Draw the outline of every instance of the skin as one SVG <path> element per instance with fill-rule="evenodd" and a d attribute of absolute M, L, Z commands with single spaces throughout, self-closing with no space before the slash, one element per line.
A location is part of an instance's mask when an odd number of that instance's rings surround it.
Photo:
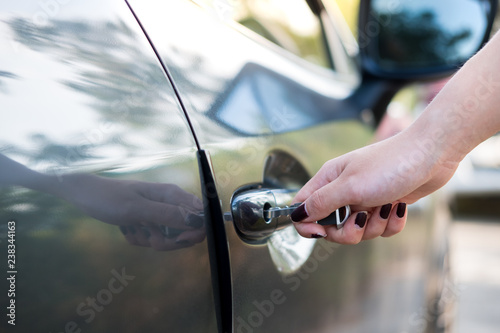
<path fill-rule="evenodd" d="M 388 139 L 360 149 L 326 162 L 316 175 L 299 191 L 293 202 L 304 202 L 307 217 L 295 223 L 296 228 L 303 237 L 324 237 L 328 240 L 343 244 L 354 244 L 381 236 L 389 237 L 402 231 L 406 222 L 406 213 L 401 217 L 397 215 L 399 203 L 412 203 L 442 187 L 452 177 L 460 162 L 473 148 L 500 130 L 500 119 L 497 108 L 500 104 L 500 71 L 495 69 L 500 69 L 500 34 L 496 34 L 487 45 L 464 65 L 429 105 L 420 117 L 406 130 Z M 117 225 L 131 244 L 153 247 L 158 250 L 172 250 L 201 242 L 205 237 L 203 229 L 185 226 L 185 211 L 200 212 L 201 201 L 170 184 L 158 184 L 130 181 L 121 181 L 83 174 L 64 175 L 63 181 L 54 176 L 40 174 L 0 154 L 0 186 L 18 185 L 59 196 L 70 202 L 89 215 L 106 223 Z M 350 204 L 353 213 L 342 229 L 337 230 L 335 226 L 322 226 L 313 222 L 329 216 L 335 209 Z M 177 238 L 167 239 L 161 234 L 160 225 L 166 225 L 183 231 Z M 381 206 L 389 203 L 393 204 L 388 218 L 382 218 L 380 214 Z M 366 219 L 359 219 L 366 214 Z"/>
<path fill-rule="evenodd" d="M 406 213 L 402 218 L 396 215 L 397 203 L 412 203 L 444 186 L 454 174 L 459 164 L 472 149 L 485 140 L 500 131 L 500 117 L 498 109 L 500 105 L 500 36 L 498 32 L 484 48 L 468 61 L 445 86 L 423 113 L 410 127 L 398 134 L 383 141 L 367 146 L 326 162 L 318 172 L 298 193 L 293 202 L 304 202 L 308 217 L 295 224 L 297 231 L 304 237 L 321 236 L 330 241 L 345 244 L 356 244 L 363 240 L 392 236 L 402 231 L 406 222 Z M 353 212 L 343 229 L 338 230 L 334 227 L 325 227 L 312 222 L 322 219 L 338 208 L 350 204 Z M 392 210 L 388 219 L 380 218 L 380 206 L 392 202 Z M 361 227 L 355 223 L 358 212 L 366 212 L 367 222 Z"/>

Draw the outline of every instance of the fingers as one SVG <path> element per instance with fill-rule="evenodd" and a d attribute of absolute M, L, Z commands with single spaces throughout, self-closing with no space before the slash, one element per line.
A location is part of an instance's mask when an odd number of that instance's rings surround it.
<path fill-rule="evenodd" d="M 367 220 L 369 216 L 365 210 L 354 214 L 349 217 L 341 229 L 337 229 L 337 225 L 323 226 L 316 223 L 300 222 L 294 224 L 300 235 L 307 238 L 326 238 L 327 240 L 341 244 L 357 244 L 362 240 Z"/>
<path fill-rule="evenodd" d="M 388 237 L 396 235 L 403 230 L 407 220 L 406 213 L 406 203 L 396 203 L 395 205 L 391 204 L 384 205 L 376 208 L 370 218 L 364 231 L 363 240 L 368 240 L 380 237 Z"/>
<path fill-rule="evenodd" d="M 174 228 L 187 229 L 190 227 L 200 227 L 203 223 L 203 218 L 197 218 L 203 211 L 203 203 L 198 197 L 183 190 L 178 186 L 173 184 L 139 182 L 133 184 L 135 191 L 141 195 L 132 203 L 134 207 L 128 215 L 136 220 L 128 223 L 134 223 L 138 222 L 142 224 L 147 223 L 153 225 L 167 225 Z"/>
<path fill-rule="evenodd" d="M 121 232 L 124 236 L 128 243 L 132 245 L 147 247 L 149 246 L 148 236 L 141 227 L 142 226 L 136 225 L 130 225 L 128 226 L 121 226 L 119 227 Z"/>
<path fill-rule="evenodd" d="M 173 184 L 157 183 L 150 183 L 142 182 L 136 184 L 138 192 L 144 197 L 150 200 L 160 202 L 168 203 L 184 207 L 188 210 L 195 211 L 201 211 L 203 208 L 203 203 L 198 197 L 185 191 L 178 186 Z"/>
<path fill-rule="evenodd" d="M 348 195 L 347 191 L 339 191 L 338 188 L 346 188 L 339 183 L 341 182 L 333 182 L 326 185 L 313 192 L 302 205 L 297 208 L 291 215 L 292 220 L 295 222 L 314 222 L 322 219 L 330 215 L 334 210 L 354 202 Z M 298 194 L 295 200 L 300 200 Z"/>
<path fill-rule="evenodd" d="M 363 240 L 368 240 L 373 239 L 382 235 L 385 231 L 388 225 L 389 219 L 393 206 L 392 204 L 387 204 L 376 208 L 370 218 L 369 222 L 366 227 L 365 232 L 364 230 Z"/>
<path fill-rule="evenodd" d="M 341 158 L 331 160 L 325 163 L 317 173 L 303 186 L 294 199 L 294 202 L 303 202 L 311 196 L 314 192 L 323 187 L 327 185 L 333 181 L 338 178 L 344 167 L 341 156 Z"/>
<path fill-rule="evenodd" d="M 194 228 L 198 228 L 202 226 L 204 222 L 204 218 L 201 216 L 201 212 L 197 213 L 193 211 L 190 211 L 178 206 L 159 202 L 151 201 L 145 199 L 137 202 L 134 206 L 134 212 L 128 215 L 132 217 L 131 223 L 139 223 L 143 225 L 166 225 L 173 228 L 187 230 Z"/>
<path fill-rule="evenodd" d="M 390 237 L 402 231 L 406 223 L 407 217 L 405 203 L 397 203 L 395 204 L 389 204 L 377 207 L 371 211 L 357 211 L 352 214 L 341 229 L 337 229 L 336 225 L 330 226 L 323 226 L 316 223 L 304 222 L 293 223 L 301 236 L 308 238 L 324 238 L 329 241 L 341 244 L 357 244 L 364 240 L 368 240 L 380 237 Z"/>
<path fill-rule="evenodd" d="M 205 239 L 205 229 L 201 228 L 196 230 L 185 231 L 181 233 L 175 237 L 166 237 L 159 226 L 150 227 L 151 233 L 150 244 L 152 248 L 158 251 L 168 251 L 183 248 L 189 247 L 201 242 Z"/>
<path fill-rule="evenodd" d="M 350 216 L 344 225 L 340 230 L 335 226 L 329 226 L 327 232 L 328 234 L 326 238 L 328 241 L 335 242 L 341 244 L 358 244 L 362 240 L 366 226 L 367 221 L 369 217 L 369 213 L 365 211 L 361 211 L 354 214 Z"/>
<path fill-rule="evenodd" d="M 195 230 L 183 231 L 178 234 L 166 235 L 159 226 L 148 226 L 132 225 L 130 226 L 119 226 L 120 230 L 129 244 L 137 246 L 150 247 L 158 251 L 166 251 L 175 250 L 192 246 L 203 241 L 205 238 L 206 233 L 204 228 L 200 228 Z"/>
<path fill-rule="evenodd" d="M 383 237 L 390 237 L 400 232 L 404 229 L 406 223 L 407 217 L 407 207 L 406 203 L 398 203 L 396 207 L 392 210 L 389 222 L 385 230 L 381 235 Z"/>
<path fill-rule="evenodd" d="M 306 223 L 299 222 L 293 224 L 300 235 L 306 238 L 323 238 L 327 236 L 326 227 L 323 226 L 315 223 Z"/>
<path fill-rule="evenodd" d="M 120 229 L 128 243 L 132 245 L 147 247 L 151 247 L 158 251 L 169 251 L 192 246 L 204 240 L 206 235 L 204 225 L 204 218 L 201 212 L 196 213 L 185 209 L 179 206 L 145 199 L 139 199 L 130 206 L 126 215 L 128 218 L 121 221 Z"/>

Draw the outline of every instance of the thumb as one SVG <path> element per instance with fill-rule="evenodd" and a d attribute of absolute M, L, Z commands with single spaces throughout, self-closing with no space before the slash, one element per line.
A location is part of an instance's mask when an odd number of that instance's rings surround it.
<path fill-rule="evenodd" d="M 292 221 L 297 222 L 314 222 L 327 217 L 338 208 L 351 204 L 348 199 L 349 199 L 341 189 L 343 188 L 339 181 L 334 181 L 322 187 L 315 191 L 297 208 L 292 212 L 291 217 Z"/>

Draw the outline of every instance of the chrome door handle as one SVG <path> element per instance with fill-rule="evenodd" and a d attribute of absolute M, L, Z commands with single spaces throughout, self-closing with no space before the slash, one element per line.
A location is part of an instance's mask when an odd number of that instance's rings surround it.
<path fill-rule="evenodd" d="M 290 204 L 299 190 L 281 189 L 258 188 L 237 193 L 232 199 L 231 208 L 232 217 L 238 233 L 243 239 L 252 242 L 258 242 L 264 240 L 275 231 L 285 228 L 292 223 L 290 215 L 299 204 L 290 206 Z M 350 215 L 350 206 L 344 206 L 335 211 L 327 217 L 317 222 L 323 225 L 335 225 L 338 229 L 342 228 Z"/>
<path fill-rule="evenodd" d="M 282 215 L 275 217 L 270 214 L 265 214 L 270 208 L 277 207 L 289 206 L 299 189 L 278 189 L 260 188 L 245 191 L 235 194 L 231 203 L 231 212 L 236 229 L 239 235 L 244 239 L 251 242 L 257 242 L 263 240 L 277 230 L 284 228 L 292 223 L 291 219 L 287 216 Z"/>

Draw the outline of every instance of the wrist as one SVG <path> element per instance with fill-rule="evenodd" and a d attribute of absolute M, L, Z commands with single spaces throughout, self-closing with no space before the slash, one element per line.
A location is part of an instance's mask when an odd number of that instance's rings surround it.
<path fill-rule="evenodd" d="M 436 164 L 447 165 L 449 164 L 458 165 L 473 148 L 482 141 L 474 127 L 473 115 L 469 113 L 463 112 L 462 105 L 451 101 L 455 101 L 459 98 L 453 94 L 450 97 L 450 89 L 442 96 L 438 95 L 427 107 L 421 115 L 412 125 L 409 129 L 410 134 L 419 149 L 429 155 L 428 158 Z"/>
<path fill-rule="evenodd" d="M 500 35 L 496 35 L 494 43 L 489 44 L 465 64 L 449 81 L 442 90 L 428 106 L 421 117 L 426 131 L 438 138 L 437 142 L 442 155 L 442 161 L 448 161 L 459 162 L 479 144 L 493 135 L 500 130 L 500 118 L 498 112 L 498 105 L 500 105 L 500 95 L 498 91 L 500 87 L 500 75 L 494 69 L 500 67 L 500 59 L 497 54 L 500 49 Z"/>

